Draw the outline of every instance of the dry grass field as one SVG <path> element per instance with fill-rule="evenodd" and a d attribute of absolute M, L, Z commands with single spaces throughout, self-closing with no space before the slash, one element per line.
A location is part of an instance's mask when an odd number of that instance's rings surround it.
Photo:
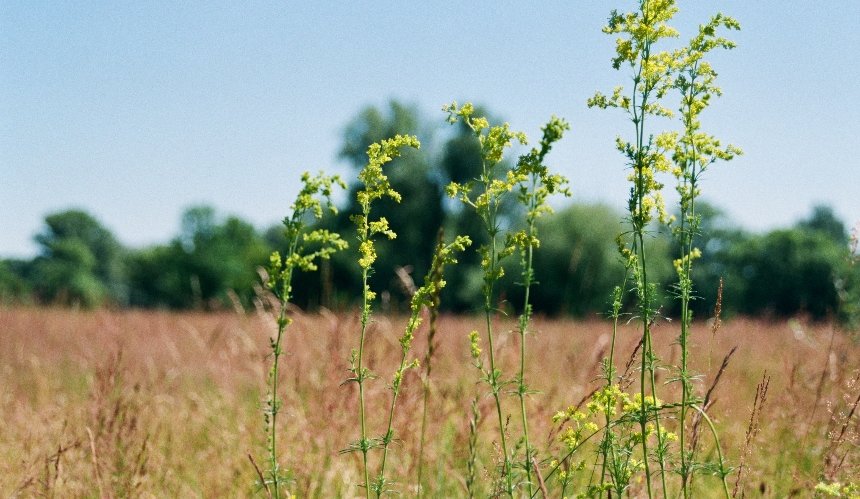
<path fill-rule="evenodd" d="M 262 410 L 273 321 L 265 314 L 199 313 L 14 308 L 0 310 L 0 492 L 5 497 L 244 497 L 258 493 L 249 453 L 260 461 L 266 453 Z M 708 389 L 730 349 L 737 348 L 712 395 L 711 413 L 720 432 L 727 458 L 735 469 L 728 484 L 750 497 L 811 496 L 819 480 L 846 481 L 858 476 L 858 415 L 853 413 L 860 387 L 860 347 L 827 325 L 737 319 L 725 322 L 715 334 L 705 322 L 694 327 L 692 355 L 701 393 Z M 282 463 L 291 469 L 297 497 L 349 497 L 361 495 L 358 456 L 338 452 L 358 436 L 355 385 L 343 385 L 350 349 L 357 343 L 358 319 L 352 315 L 297 315 L 285 341 L 280 449 Z M 470 404 L 478 390 L 485 390 L 469 361 L 467 333 L 480 325 L 477 318 L 442 316 L 439 326 L 439 348 L 433 361 L 426 477 L 429 498 L 463 496 Z M 554 445 L 550 419 L 554 411 L 582 401 L 597 385 L 598 365 L 609 343 L 609 325 L 599 321 L 537 320 L 530 340 L 529 383 L 541 393 L 529 399 L 533 441 L 541 453 Z M 421 370 L 411 370 L 405 381 L 395 425 L 398 439 L 391 457 L 397 490 L 412 496 L 421 416 Z M 390 394 L 386 384 L 399 359 L 398 339 L 405 321 L 397 317 L 377 317 L 367 342 L 370 366 L 381 378 L 368 384 L 370 427 L 380 429 Z M 505 333 L 496 347 L 507 375 L 515 371 L 518 336 Z M 678 351 L 671 344 L 677 332 L 670 322 L 655 328 L 655 340 L 667 364 Z M 479 407 L 484 417 L 479 429 L 490 442 L 494 435 L 492 398 L 481 397 Z M 637 344 L 636 329 L 623 329 L 619 359 L 625 362 Z M 766 396 L 750 422 L 758 386 L 769 379 Z M 416 357 L 421 358 L 427 343 L 423 327 L 416 336 Z M 492 468 L 492 450 L 483 449 L 481 472 Z M 713 486 L 704 476 L 696 486 L 703 495 Z M 514 413 L 516 400 L 510 396 L 508 412 Z"/>

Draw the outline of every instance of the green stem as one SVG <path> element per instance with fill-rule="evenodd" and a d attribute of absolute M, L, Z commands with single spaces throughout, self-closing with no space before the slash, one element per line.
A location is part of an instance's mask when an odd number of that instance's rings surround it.
<path fill-rule="evenodd" d="M 383 438 L 383 454 L 380 467 L 379 480 L 377 491 L 377 497 L 381 496 L 383 492 L 384 478 L 388 452 L 393 433 L 392 432 L 393 418 L 397 400 L 399 394 L 406 363 L 409 348 L 403 345 L 400 363 L 396 375 L 396 379 L 392 387 L 393 393 L 389 409 L 386 432 Z M 407 331 L 413 331 L 417 328 L 418 320 L 421 309 L 420 307 L 412 311 L 407 327 Z"/>
<path fill-rule="evenodd" d="M 496 277 L 497 255 L 495 227 L 495 217 L 491 212 L 489 217 L 491 242 L 489 256 L 490 260 L 487 279 L 485 286 L 485 304 L 484 308 L 486 327 L 488 337 L 490 369 L 488 380 L 496 406 L 499 426 L 500 440 L 503 456 L 503 469 L 508 494 L 512 497 L 513 493 L 510 464 L 507 448 L 503 418 L 499 393 L 500 388 L 494 353 L 494 340 L 492 322 L 493 309 L 492 304 L 493 291 Z"/>
<path fill-rule="evenodd" d="M 611 388 L 615 376 L 614 369 L 614 356 L 616 344 L 619 320 L 622 303 L 622 294 L 627 282 L 627 276 L 626 273 L 622 285 L 613 294 L 612 316 L 613 320 L 612 334 L 609 355 L 606 362 L 605 371 L 606 387 Z M 615 449 L 611 445 L 610 440 L 612 436 L 610 427 L 611 421 L 610 413 L 612 408 L 610 399 L 607 399 L 607 404 L 604 409 L 605 422 L 604 435 L 601 444 L 601 452 L 603 456 L 601 467 L 600 491 L 602 491 L 605 484 L 607 462 L 611 459 L 613 466 L 616 461 Z"/>
<path fill-rule="evenodd" d="M 696 163 L 697 153 L 695 141 L 692 135 L 694 130 L 693 115 L 691 106 L 694 98 L 697 63 L 692 66 L 689 87 L 689 92 L 685 101 L 684 123 L 687 134 L 683 183 L 687 184 L 681 191 L 690 193 L 688 202 L 681 201 L 681 222 L 680 233 L 682 240 L 682 274 L 679 278 L 682 311 L 680 344 L 681 348 L 681 363 L 682 401 L 680 412 L 679 444 L 681 451 L 681 482 L 684 499 L 689 498 L 690 470 L 691 463 L 687 460 L 686 439 L 686 427 L 687 407 L 691 398 L 691 389 L 688 370 L 688 339 L 691 320 L 689 307 L 692 291 L 692 262 L 693 240 L 697 226 L 695 207 L 696 191 Z"/>
<path fill-rule="evenodd" d="M 715 444 L 718 456 L 720 470 L 721 480 L 723 488 L 724 498 L 729 499 L 730 495 L 728 490 L 728 486 L 726 478 L 728 474 L 725 468 L 724 459 L 718 434 L 713 422 L 704 410 L 700 407 L 696 405 L 692 405 L 691 407 L 699 412 L 708 425 L 715 440 Z"/>
<path fill-rule="evenodd" d="M 417 475 L 417 488 L 416 497 L 420 499 L 423 485 L 422 482 L 424 455 L 424 448 L 426 435 L 427 417 L 427 408 L 430 389 L 429 379 L 426 379 L 424 383 L 424 388 L 422 402 L 422 415 L 420 439 L 418 468 Z"/>
<path fill-rule="evenodd" d="M 279 364 L 279 359 L 282 353 L 281 344 L 288 323 L 288 319 L 286 314 L 292 275 L 292 267 L 289 267 L 280 284 L 280 307 L 277 322 L 278 330 L 277 335 L 272 345 L 273 361 L 270 374 L 271 392 L 269 406 L 269 473 L 273 488 L 273 498 L 280 499 L 280 473 L 277 454 L 277 418 L 280 408 L 278 396 Z M 298 234 L 289 242 L 289 255 L 295 254 L 298 242 Z"/>
<path fill-rule="evenodd" d="M 427 337 L 427 350 L 423 361 L 425 370 L 422 401 L 422 418 L 419 451 L 417 486 L 416 497 L 420 499 L 422 492 L 423 480 L 424 452 L 427 423 L 427 409 L 431 388 L 430 379 L 433 355 L 436 347 L 434 340 L 437 332 L 437 323 L 441 301 L 441 287 L 436 287 L 430 299 L 428 332 Z M 433 268 L 431 263 L 430 280 L 435 283 L 442 282 L 442 269 Z M 444 244 L 444 231 L 440 226 L 437 237 L 437 254 L 442 251 Z"/>
<path fill-rule="evenodd" d="M 526 342 L 526 335 L 530 319 L 531 308 L 530 303 L 530 289 L 532 281 L 533 267 L 533 257 L 534 247 L 532 243 L 536 231 L 534 215 L 529 215 L 528 235 L 529 239 L 523 271 L 524 283 L 524 301 L 523 310 L 519 322 L 519 332 L 521 337 L 520 348 L 520 366 L 518 382 L 518 390 L 525 447 L 525 458 L 524 465 L 527 477 L 527 490 L 530 497 L 532 493 L 532 471 L 531 452 L 525 398 L 527 388 L 525 382 Z M 536 193 L 537 175 L 533 174 L 528 209 L 532 214 L 536 208 Z"/>
<path fill-rule="evenodd" d="M 361 320 L 361 329 L 359 349 L 356 377 L 359 388 L 359 413 L 361 437 L 360 445 L 363 459 L 363 470 L 365 486 L 365 494 L 366 498 L 370 499 L 370 484 L 368 468 L 368 447 L 366 425 L 364 390 L 363 354 L 367 325 L 369 318 L 369 306 L 367 289 L 368 277 L 368 272 L 366 268 L 362 270 L 363 296 L 363 302 Z"/>

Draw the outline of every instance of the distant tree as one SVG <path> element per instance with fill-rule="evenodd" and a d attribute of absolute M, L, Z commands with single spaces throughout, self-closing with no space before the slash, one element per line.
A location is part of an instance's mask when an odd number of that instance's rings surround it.
<path fill-rule="evenodd" d="M 149 248 L 136 253 L 130 264 L 130 278 L 134 291 L 132 296 L 133 304 L 150 307 L 189 308 L 215 308 L 230 305 L 237 297 L 243 305 L 249 305 L 253 299 L 255 286 L 260 281 L 255 269 L 266 264 L 270 250 L 269 246 L 250 224 L 236 217 L 228 217 L 221 222 L 212 207 L 198 206 L 187 209 L 182 217 L 181 234 L 168 245 Z"/>
<path fill-rule="evenodd" d="M 41 247 L 41 253 L 32 263 L 29 276 L 34 292 L 41 301 L 92 307 L 108 301 L 119 304 L 127 303 L 127 289 L 124 278 L 123 259 L 124 250 L 110 231 L 104 227 L 91 215 L 81 210 L 68 210 L 46 216 L 45 229 L 34 238 Z"/>
<path fill-rule="evenodd" d="M 25 279 L 26 271 L 29 267 L 29 262 L 17 260 L 0 260 L 0 304 L 25 303 L 30 301 L 30 286 L 27 280 Z"/>
<path fill-rule="evenodd" d="M 824 205 L 818 205 L 813 207 L 811 215 L 797 224 L 798 229 L 822 233 L 836 242 L 847 246 L 849 238 L 845 225 L 835 214 L 831 207 Z"/>
<path fill-rule="evenodd" d="M 534 258 L 535 276 L 537 283 L 532 290 L 535 310 L 550 314 L 571 314 L 580 317 L 607 311 L 612 288 L 621 280 L 624 274 L 624 265 L 619 261 L 615 239 L 619 230 L 621 216 L 608 206 L 575 204 L 543 219 L 538 228 L 541 244 Z"/>
<path fill-rule="evenodd" d="M 842 247 L 822 233 L 798 229 L 775 230 L 762 236 L 753 237 L 733 250 L 730 255 L 734 268 L 733 278 L 744 283 L 743 293 L 738 298 L 729 296 L 730 301 L 738 311 L 748 314 L 769 313 L 781 316 L 805 313 L 816 319 L 823 319 L 835 311 L 837 300 L 834 279 L 839 269 L 844 252 Z"/>
<path fill-rule="evenodd" d="M 810 217 L 799 222 L 794 228 L 775 230 L 762 235 L 751 236 L 728 249 L 722 256 L 727 281 L 731 283 L 731 291 L 724 295 L 730 309 L 746 314 L 768 313 L 779 316 L 806 314 L 815 319 L 833 318 L 840 310 L 840 286 L 846 287 L 842 291 L 849 294 L 855 285 L 857 268 L 849 266 L 848 253 L 848 238 L 843 224 L 828 207 L 814 207 Z"/>

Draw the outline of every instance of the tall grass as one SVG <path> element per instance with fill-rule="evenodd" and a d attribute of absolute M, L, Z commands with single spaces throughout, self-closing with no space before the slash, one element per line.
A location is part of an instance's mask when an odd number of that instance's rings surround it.
<path fill-rule="evenodd" d="M 136 417 L 136 430 L 110 430 L 124 435 L 125 449 L 140 449 L 146 437 L 144 474 L 134 475 L 130 465 L 115 480 L 136 483 L 135 495 L 211 497 L 252 495 L 255 489 L 246 451 L 266 451 L 260 436 L 259 402 L 265 399 L 268 340 L 277 330 L 268 313 L 234 314 L 0 309 L 0 375 L 4 381 L 0 397 L 0 492 L 7 496 L 30 497 L 50 490 L 57 497 L 98 496 L 88 428 L 92 431 L 101 475 L 108 478 L 115 455 L 132 463 L 137 453 L 115 447 L 107 426 L 118 396 Z M 750 445 L 738 494 L 752 495 L 763 487 L 771 497 L 808 496 L 819 482 L 848 484 L 857 477 L 857 412 L 848 417 L 858 393 L 856 377 L 860 370 L 860 346 L 838 332 L 830 349 L 831 328 L 826 324 L 800 324 L 802 336 L 795 334 L 785 322 L 727 319 L 712 340 L 710 325 L 698 320 L 691 325 L 690 368 L 715 378 L 724 351 L 738 347 L 710 400 L 708 413 L 718 427 L 728 463 L 738 466 L 758 383 L 765 369 L 772 378 L 764 411 L 767 419 Z M 359 462 L 336 455 L 343 442 L 355 435 L 355 400 L 346 398 L 338 387 L 351 344 L 343 335 L 356 329 L 359 320 L 351 314 L 308 315 L 295 311 L 287 341 L 289 368 L 282 371 L 278 450 L 282 467 L 293 472 L 289 490 L 298 497 L 354 497 L 362 480 Z M 474 325 L 474 318 L 440 315 L 438 325 L 439 344 L 434 354 L 434 387 L 425 450 L 424 497 L 466 497 L 470 429 L 462 416 L 471 412 L 475 377 L 459 335 Z M 535 317 L 533 327 L 541 333 L 530 352 L 541 361 L 526 364 L 526 376 L 539 384 L 541 401 L 529 413 L 534 446 L 546 450 L 557 442 L 551 420 L 555 408 L 575 404 L 604 383 L 596 379 L 608 336 L 601 321 L 576 322 Z M 399 359 L 403 317 L 378 317 L 369 351 L 379 372 L 395 372 Z M 407 373 L 393 425 L 397 428 L 418 428 L 423 389 L 414 370 Z M 389 472 L 401 483 L 414 476 L 419 444 L 418 431 L 402 432 Z M 476 438 L 485 443 L 496 434 L 493 400 L 485 396 L 478 400 Z M 636 326 L 621 321 L 616 349 L 621 375 L 638 342 Z M 485 497 L 493 450 L 478 444 L 473 488 L 476 497 Z M 721 487 L 713 477 L 696 475 L 690 486 L 692 497 L 714 497 Z M 559 477 L 539 458 L 550 497 L 560 497 Z M 679 346 L 662 334 L 654 343 L 663 358 L 677 358 Z M 707 457 L 715 452 L 705 421 L 697 454 Z M 500 350 L 499 361 L 516 366 L 520 354 L 514 347 Z M 369 384 L 368 396 L 381 400 L 392 393 L 380 383 Z M 111 389 L 103 392 L 99 379 L 107 379 L 110 365 L 116 373 Z M 517 319 L 500 319 L 499 328 L 516 330 Z M 641 497 L 644 484 L 634 480 L 628 493 Z M 845 425 L 844 441 L 830 454 L 829 450 Z M 107 493 L 116 490 L 104 477 L 101 485 Z M 566 490 L 569 497 L 579 488 L 573 480 Z M 419 359 L 425 346 L 415 343 Z M 673 384 L 666 393 L 681 393 Z"/>
<path fill-rule="evenodd" d="M 266 455 L 260 432 L 259 402 L 267 397 L 266 373 L 271 354 L 267 341 L 278 329 L 268 312 L 232 313 L 187 313 L 0 308 L 0 376 L 4 381 L 0 390 L 0 491 L 6 496 L 98 497 L 89 433 L 91 429 L 105 493 L 115 493 L 111 475 L 116 458 L 131 464 L 146 438 L 144 474 L 135 475 L 129 465 L 115 477 L 116 482 L 134 483 L 134 496 L 251 497 L 256 473 L 248 466 L 247 451 Z M 708 413 L 718 427 L 728 463 L 738 466 L 757 385 L 765 369 L 771 377 L 764 423 L 751 444 L 738 494 L 755 495 L 763 487 L 770 496 L 808 495 L 819 482 L 848 484 L 857 475 L 856 432 L 857 413 L 847 419 L 857 395 L 856 375 L 860 372 L 860 348 L 847 337 L 837 333 L 830 350 L 831 328 L 825 324 L 799 324 L 803 336 L 796 336 L 786 323 L 728 318 L 712 341 L 710 325 L 698 320 L 691 325 L 690 368 L 714 379 L 723 355 L 710 360 L 708 354 L 738 347 L 710 400 Z M 293 471 L 289 490 L 298 497 L 355 497 L 361 483 L 360 460 L 336 455 L 344 442 L 355 436 L 357 400 L 337 389 L 359 320 L 352 314 L 308 315 L 294 310 L 289 331 L 289 354 L 282 373 L 278 444 L 281 467 Z M 442 314 L 438 320 L 438 345 L 434 353 L 434 386 L 425 447 L 424 497 L 465 497 L 470 429 L 462 415 L 470 413 L 475 391 L 473 371 L 461 340 L 476 319 Z M 525 376 L 541 382 L 540 404 L 533 405 L 529 422 L 534 446 L 545 454 L 556 441 L 550 420 L 555 408 L 575 404 L 604 382 L 595 380 L 609 334 L 603 321 L 550 320 L 535 316 Z M 403 318 L 378 316 L 368 352 L 379 372 L 393 373 L 398 367 Z M 423 388 L 415 371 L 407 372 L 393 426 L 418 430 Z M 419 442 L 418 431 L 402 432 L 389 472 L 401 482 L 415 476 Z M 616 346 L 620 375 L 638 342 L 636 327 L 621 321 Z M 495 435 L 493 398 L 479 398 L 476 437 L 486 443 Z M 492 449 L 478 444 L 473 488 L 476 497 L 485 497 Z M 136 418 L 136 430 L 118 429 L 132 420 L 107 429 L 117 400 Z M 690 487 L 693 497 L 712 497 L 720 482 L 697 474 Z M 558 477 L 538 455 L 550 497 L 560 496 Z M 704 422 L 697 454 L 707 456 L 715 451 Z M 371 383 L 367 395 L 383 402 L 392 393 L 382 383 Z M 519 363 L 519 349 L 503 348 L 498 357 L 506 366 Z M 826 451 L 847 421 L 846 435 L 827 466 Z M 678 345 L 657 344 L 660 356 L 677 359 Z M 497 327 L 516 330 L 518 320 L 501 318 Z M 641 497 L 643 484 L 634 480 L 629 493 Z M 569 496 L 580 489 L 575 475 L 566 490 Z M 101 384 L 114 364 L 112 385 Z M 415 342 L 416 357 L 425 353 L 423 342 Z M 111 434 L 126 435 L 120 448 Z"/>

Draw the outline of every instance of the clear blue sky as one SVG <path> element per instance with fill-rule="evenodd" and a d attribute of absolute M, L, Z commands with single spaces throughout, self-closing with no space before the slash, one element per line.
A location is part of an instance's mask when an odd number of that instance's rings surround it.
<path fill-rule="evenodd" d="M 593 92 L 626 82 L 626 75 L 610 69 L 614 39 L 599 32 L 612 8 L 630 10 L 632 1 L 462 2 L 110 2 L 13 0 L 0 3 L 0 256 L 30 256 L 37 250 L 32 240 L 46 214 L 74 206 L 89 210 L 129 246 L 163 242 L 177 233 L 180 213 L 188 204 L 207 203 L 264 227 L 284 217 L 302 170 L 346 171 L 335 157 L 344 125 L 366 104 L 383 105 L 390 97 L 417 104 L 443 127 L 441 105 L 452 100 L 479 102 L 537 140 L 540 125 L 553 113 L 569 119 L 574 129 L 553 154 L 551 163 L 572 179 L 575 197 L 582 201 L 605 201 L 622 209 L 627 192 L 623 162 L 613 148 L 614 136 L 630 128 L 617 113 L 587 109 L 584 102 Z M 716 9 L 739 18 L 744 30 L 731 36 L 740 44 L 737 50 L 713 57 L 725 94 L 703 117 L 705 129 L 745 149 L 746 156 L 711 171 L 703 185 L 707 199 L 725 208 L 735 221 L 754 231 L 791 224 L 817 203 L 828 203 L 850 225 L 860 219 L 860 1 L 681 1 L 677 25 L 685 38 Z"/>

